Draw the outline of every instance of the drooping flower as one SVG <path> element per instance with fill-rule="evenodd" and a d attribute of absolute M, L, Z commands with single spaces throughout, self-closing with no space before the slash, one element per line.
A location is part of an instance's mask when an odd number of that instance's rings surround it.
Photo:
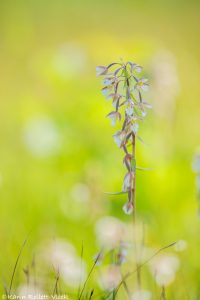
<path fill-rule="evenodd" d="M 107 216 L 99 219 L 96 223 L 95 228 L 96 236 L 98 243 L 100 246 L 105 248 L 112 249 L 119 246 L 121 242 L 124 238 L 126 236 L 127 230 L 126 224 L 117 219 L 117 218 L 109 216 Z"/>
<path fill-rule="evenodd" d="M 108 68 L 104 66 L 97 66 L 96 69 L 96 75 L 97 77 L 102 75 L 106 75 L 108 71 Z"/>
<path fill-rule="evenodd" d="M 132 116 L 133 114 L 134 102 L 131 100 L 130 99 L 127 103 L 126 108 L 126 113 L 128 116 Z"/>
<path fill-rule="evenodd" d="M 103 79 L 102 83 L 104 84 L 102 85 L 108 86 L 109 85 L 113 85 L 115 83 L 116 79 L 116 78 L 112 76 L 113 77 L 108 77 L 104 79 Z"/>
<path fill-rule="evenodd" d="M 131 131 L 135 134 L 136 134 L 139 128 L 139 127 L 138 123 L 135 123 L 131 125 Z"/>
<path fill-rule="evenodd" d="M 123 185 L 123 191 L 126 192 L 131 190 L 133 186 L 134 172 L 131 171 L 127 173 L 124 178 Z"/>
<path fill-rule="evenodd" d="M 104 97 L 108 98 L 109 95 L 112 89 L 112 85 L 110 85 L 103 87 L 101 90 L 101 91 L 104 96 Z"/>
<path fill-rule="evenodd" d="M 117 108 L 117 104 L 120 104 L 118 103 L 122 96 L 119 94 L 115 93 L 111 93 L 111 94 L 107 96 L 107 99 L 112 99 L 113 101 L 112 100 L 112 105 L 116 110 Z"/>
<path fill-rule="evenodd" d="M 133 211 L 133 203 L 129 201 L 125 203 L 123 207 L 123 212 L 124 210 L 125 214 L 130 215 Z"/>
<path fill-rule="evenodd" d="M 139 73 L 140 72 L 142 71 L 142 66 L 139 65 L 135 63 L 129 61 L 128 64 L 129 64 L 131 68 L 131 72 L 135 71 Z"/>
<path fill-rule="evenodd" d="M 109 118 L 110 118 L 112 126 L 116 126 L 115 125 L 118 120 L 121 120 L 121 115 L 118 111 L 114 111 L 110 113 L 106 116 Z"/>
<path fill-rule="evenodd" d="M 135 88 L 140 89 L 142 89 L 144 91 L 148 91 L 149 88 L 148 79 L 142 78 L 138 80 L 135 86 Z"/>
<path fill-rule="evenodd" d="M 119 148 L 123 145 L 125 137 L 126 137 L 126 133 L 122 130 L 121 130 L 117 132 L 113 135 L 113 137 L 115 142 Z"/>

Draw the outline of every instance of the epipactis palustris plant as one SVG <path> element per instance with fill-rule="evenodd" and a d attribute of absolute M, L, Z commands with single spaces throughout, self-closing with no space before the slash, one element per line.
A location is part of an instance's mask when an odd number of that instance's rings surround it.
<path fill-rule="evenodd" d="M 101 91 L 106 98 L 112 100 L 113 110 L 107 116 L 111 121 L 111 123 L 114 127 L 117 121 L 122 121 L 121 129 L 113 135 L 114 140 L 118 147 L 122 149 L 124 153 L 124 157 L 123 162 L 127 170 L 127 172 L 124 178 L 123 183 L 122 192 L 115 194 L 127 193 L 128 199 L 123 208 L 123 209 L 126 214 L 130 214 L 134 211 L 135 213 L 135 202 L 136 180 L 136 136 L 141 140 L 137 133 L 139 126 L 139 122 L 143 120 L 146 115 L 146 110 L 152 106 L 143 99 L 143 92 L 147 91 L 149 86 L 148 79 L 137 76 L 142 70 L 141 66 L 133 62 L 129 61 L 125 63 L 121 62 L 114 62 L 106 66 L 100 66 L 96 67 L 96 76 L 103 76 L 103 87 Z M 131 151 L 127 150 L 131 147 Z"/>

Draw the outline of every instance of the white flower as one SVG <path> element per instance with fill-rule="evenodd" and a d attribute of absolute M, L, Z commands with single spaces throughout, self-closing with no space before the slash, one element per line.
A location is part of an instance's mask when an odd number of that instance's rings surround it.
<path fill-rule="evenodd" d="M 134 67 L 135 71 L 136 71 L 140 73 L 142 70 L 142 66 L 138 65 L 137 65 Z"/>
<path fill-rule="evenodd" d="M 113 291 L 118 285 L 121 282 L 122 278 L 119 266 L 114 265 L 110 265 L 112 266 L 109 266 L 102 272 L 101 277 L 99 281 L 99 284 L 102 289 L 109 291 Z"/>
<path fill-rule="evenodd" d="M 29 120 L 25 126 L 23 134 L 23 140 L 27 148 L 34 156 L 42 158 L 51 156 L 56 154 L 59 152 L 62 140 L 61 137 L 60 133 L 57 127 L 55 122 L 46 116 L 39 116 Z"/>
<path fill-rule="evenodd" d="M 108 86 L 108 85 L 112 85 L 115 81 L 115 77 L 109 77 L 111 78 L 106 78 L 102 81 L 103 85 Z"/>
<path fill-rule="evenodd" d="M 152 293 L 150 291 L 146 290 L 139 290 L 135 292 L 134 292 L 131 297 L 131 300 L 151 300 L 152 298 Z"/>
<path fill-rule="evenodd" d="M 96 234 L 98 243 L 101 247 L 113 248 L 119 246 L 120 243 L 126 235 L 127 231 L 127 229 L 126 224 L 125 224 L 116 218 L 109 216 L 105 216 L 107 217 L 103 217 L 96 222 L 95 229 Z"/>
<path fill-rule="evenodd" d="M 108 99 L 112 99 L 113 101 L 112 100 L 112 105 L 114 108 L 115 109 L 116 109 L 118 101 L 119 101 L 122 96 L 121 95 L 116 93 L 114 93 L 110 94 L 107 98 Z"/>
<path fill-rule="evenodd" d="M 148 79 L 142 78 L 143 79 L 139 79 L 138 82 L 137 82 L 135 87 L 143 90 L 144 91 L 148 91 L 149 86 L 148 81 Z"/>
<path fill-rule="evenodd" d="M 121 120 L 121 114 L 119 112 L 115 111 L 114 111 L 110 113 L 106 116 L 111 119 L 111 122 L 112 126 L 115 126 L 117 120 Z"/>
<path fill-rule="evenodd" d="M 134 72 L 132 71 L 141 72 L 142 68 L 141 66 L 135 63 L 133 63 L 129 62 L 129 63 L 131 66 L 131 71 Z"/>
<path fill-rule="evenodd" d="M 129 201 L 128 202 L 127 201 L 123 207 L 123 211 L 126 213 L 124 214 L 130 215 L 133 211 L 133 203 Z"/>
<path fill-rule="evenodd" d="M 45 258 L 50 264 L 54 266 L 55 270 L 59 271 L 61 277 L 67 285 L 73 288 L 77 288 L 81 281 L 83 283 L 87 275 L 86 272 L 86 265 L 84 261 L 78 256 L 77 256 L 75 248 L 70 244 L 67 242 L 63 240 L 57 240 L 53 242 L 52 242 L 48 245 L 47 246 L 47 251 L 45 254 Z"/>
<path fill-rule="evenodd" d="M 103 66 L 97 66 L 96 69 L 96 76 L 106 75 L 105 74 L 107 73 L 108 69 L 107 67 Z"/>
<path fill-rule="evenodd" d="M 139 128 L 139 125 L 136 123 L 135 123 L 131 125 L 131 131 L 135 134 L 136 134 Z"/>
<path fill-rule="evenodd" d="M 129 100 L 126 107 L 126 113 L 128 116 L 132 116 L 133 114 L 133 112 L 134 104 L 132 100 Z"/>
<path fill-rule="evenodd" d="M 101 91 L 104 96 L 104 97 L 108 98 L 110 91 L 111 93 L 112 87 L 111 85 L 107 86 L 106 86 L 101 89 Z"/>
<path fill-rule="evenodd" d="M 145 117 L 147 114 L 147 112 L 143 110 L 141 112 L 142 117 Z"/>
<path fill-rule="evenodd" d="M 187 249 L 188 246 L 187 241 L 184 240 L 180 240 L 175 244 L 174 249 L 175 247 L 175 251 L 180 252 L 181 252 Z"/>
<path fill-rule="evenodd" d="M 133 185 L 134 174 L 133 172 L 129 172 L 125 175 L 123 185 L 123 191 L 126 192 L 131 190 L 129 189 L 131 189 Z"/>
<path fill-rule="evenodd" d="M 176 271 L 178 270 L 179 266 L 179 260 L 176 256 L 172 255 L 163 255 L 158 257 L 153 260 L 152 261 L 150 265 L 150 269 L 155 279 L 157 284 L 160 286 L 166 286 L 170 284 L 175 278 Z"/>
<path fill-rule="evenodd" d="M 126 135 L 127 134 L 123 131 L 121 130 L 117 132 L 113 135 L 114 140 L 118 147 L 121 147 L 124 141 L 124 139 Z"/>
<path fill-rule="evenodd" d="M 39 299 L 43 299 L 41 298 L 44 294 L 44 292 L 37 287 L 31 284 L 26 285 L 26 284 L 19 286 L 17 290 L 17 293 L 16 299 L 18 299 L 17 297 L 19 297 L 19 299 L 29 300 Z"/>

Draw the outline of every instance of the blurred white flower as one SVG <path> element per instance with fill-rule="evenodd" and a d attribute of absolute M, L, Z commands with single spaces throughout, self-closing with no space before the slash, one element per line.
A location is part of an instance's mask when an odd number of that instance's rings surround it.
<path fill-rule="evenodd" d="M 89 201 L 90 197 L 90 190 L 88 186 L 89 185 L 87 185 L 83 183 L 79 182 L 80 183 L 76 183 L 73 187 L 72 185 L 71 194 L 71 195 L 73 199 L 74 200 L 78 202 L 83 202 L 85 203 Z"/>
<path fill-rule="evenodd" d="M 17 295 L 19 298 L 20 299 L 28 300 L 43 299 L 41 298 L 44 294 L 44 292 L 37 287 L 33 286 L 35 285 L 29 285 L 25 284 L 20 286 L 19 286 L 17 290 Z"/>
<path fill-rule="evenodd" d="M 176 273 L 179 267 L 180 263 L 178 257 L 177 257 L 173 255 L 164 255 L 154 258 L 150 264 L 150 269 L 155 279 L 157 284 L 160 286 L 166 286 L 170 284 L 170 283 L 174 281 Z"/>
<path fill-rule="evenodd" d="M 52 62 L 55 72 L 63 79 L 68 79 L 79 76 L 85 72 L 87 64 L 87 54 L 85 50 L 82 45 L 79 45 L 75 43 L 71 42 L 72 43 L 67 43 L 60 46 L 57 49 L 53 59 Z"/>
<path fill-rule="evenodd" d="M 174 55 L 168 51 L 165 50 L 158 53 L 154 58 L 152 64 L 152 71 L 151 69 L 153 80 L 152 78 L 153 84 L 152 90 L 153 94 L 152 98 L 154 99 L 154 110 L 159 116 L 167 118 L 170 122 L 174 115 L 176 104 L 176 98 L 180 91 L 180 82 L 177 70 L 176 59 Z"/>
<path fill-rule="evenodd" d="M 180 240 L 175 244 L 174 249 L 175 247 L 175 251 L 180 252 L 181 252 L 187 249 L 188 245 L 187 241 L 183 240 Z"/>
<path fill-rule="evenodd" d="M 96 222 L 95 228 L 97 240 L 100 246 L 104 247 L 113 248 L 120 245 L 119 244 L 120 242 L 125 239 L 126 234 L 127 230 L 126 224 L 125 224 L 116 218 L 107 216 L 108 217 L 103 217 Z"/>
<path fill-rule="evenodd" d="M 111 265 L 107 267 L 102 271 L 101 276 L 98 281 L 100 286 L 103 290 L 112 291 L 117 287 L 120 282 L 121 282 L 122 278 L 120 270 L 120 267 L 115 265 Z"/>
<path fill-rule="evenodd" d="M 60 149 L 61 143 L 61 137 L 57 128 L 54 122 L 49 118 L 45 116 L 40 116 L 42 117 L 36 117 L 31 119 L 27 122 L 23 131 L 23 140 L 27 148 L 34 156 L 41 157 L 51 156 L 52 155 L 57 154 Z"/>
<path fill-rule="evenodd" d="M 85 263 L 81 258 L 77 256 L 75 248 L 72 245 L 65 241 L 61 240 L 57 240 L 53 242 L 51 242 L 48 246 L 48 250 L 46 253 L 46 258 L 48 262 L 54 266 L 55 270 L 59 271 L 60 275 L 66 284 L 73 288 L 74 288 L 78 287 L 80 283 L 81 283 L 85 280 L 86 276 L 86 267 Z"/>
<path fill-rule="evenodd" d="M 131 300 L 151 300 L 152 298 L 152 293 L 150 291 L 146 290 L 144 290 L 140 289 L 140 290 L 134 292 L 131 297 Z"/>

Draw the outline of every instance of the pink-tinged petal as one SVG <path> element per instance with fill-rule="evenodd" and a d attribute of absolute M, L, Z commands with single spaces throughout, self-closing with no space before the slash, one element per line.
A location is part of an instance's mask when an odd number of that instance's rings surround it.
<path fill-rule="evenodd" d="M 129 202 L 125 203 L 124 207 L 123 205 L 123 211 L 126 213 L 124 214 L 130 215 L 133 211 L 133 206 L 132 202 L 128 201 Z"/>
<path fill-rule="evenodd" d="M 110 118 L 112 126 L 116 126 L 115 125 L 118 120 L 121 120 L 121 114 L 119 112 L 115 111 L 110 113 L 106 116 L 109 118 Z"/>
<path fill-rule="evenodd" d="M 141 87 L 142 90 L 144 91 L 148 91 L 149 89 L 149 85 L 147 84 L 143 84 Z"/>
<path fill-rule="evenodd" d="M 129 172 L 125 175 L 123 183 L 123 188 L 121 189 L 125 192 L 130 191 L 132 189 L 133 185 L 134 174 L 133 172 Z"/>
<path fill-rule="evenodd" d="M 111 85 L 115 83 L 116 79 L 115 77 L 109 77 L 111 78 L 106 78 L 102 81 L 103 85 L 107 85 L 105 86 Z"/>
<path fill-rule="evenodd" d="M 96 76 L 106 75 L 108 71 L 108 68 L 104 66 L 97 66 L 96 69 Z"/>
<path fill-rule="evenodd" d="M 127 103 L 126 109 L 126 113 L 128 116 L 132 116 L 133 114 L 133 112 L 134 104 L 132 100 L 129 100 Z"/>
<path fill-rule="evenodd" d="M 131 131 L 135 134 L 136 134 L 139 128 L 139 126 L 136 122 L 135 124 L 132 124 L 131 127 Z"/>
<path fill-rule="evenodd" d="M 143 101 L 142 103 L 146 108 L 151 109 L 152 109 L 152 105 L 150 103 Z"/>
<path fill-rule="evenodd" d="M 121 147 L 124 142 L 125 136 L 126 138 L 126 134 L 125 132 L 120 130 L 121 131 L 116 132 L 113 136 L 115 142 L 119 148 Z"/>
<path fill-rule="evenodd" d="M 131 164 L 133 157 L 130 153 L 128 153 L 124 156 L 123 162 L 127 167 L 128 165 L 129 170 L 131 168 Z"/>
<path fill-rule="evenodd" d="M 110 91 L 111 93 L 112 87 L 113 86 L 107 86 L 103 88 L 102 87 L 101 91 L 103 95 L 107 98 L 108 98 Z"/>
<path fill-rule="evenodd" d="M 135 71 L 139 73 L 142 71 L 142 66 L 138 65 L 135 66 Z"/>
<path fill-rule="evenodd" d="M 142 79 L 139 79 L 135 86 L 135 88 L 142 89 L 143 91 L 147 91 L 149 88 L 149 86 L 148 79 L 144 78 L 140 78 Z"/>

